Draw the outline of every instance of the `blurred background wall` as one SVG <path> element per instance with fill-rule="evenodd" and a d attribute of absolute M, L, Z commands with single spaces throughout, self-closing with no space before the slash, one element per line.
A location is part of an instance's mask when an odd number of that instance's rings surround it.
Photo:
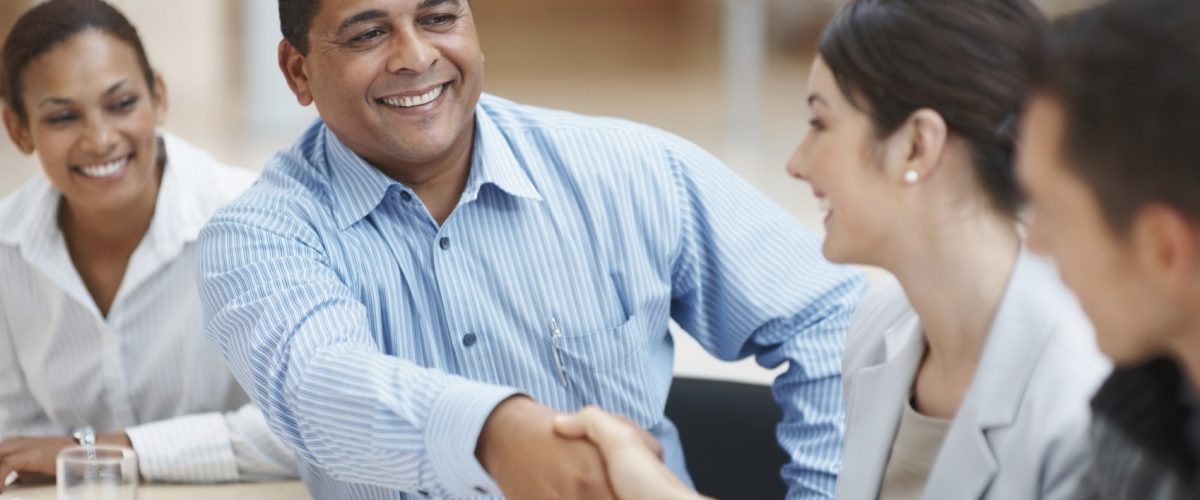
<path fill-rule="evenodd" d="M 474 0 L 474 9 L 487 62 L 486 91 L 521 102 L 587 113 L 623 117 L 662 127 L 708 148 L 815 231 L 823 232 L 810 189 L 784 175 L 784 163 L 806 128 L 805 88 L 814 42 L 821 27 L 844 0 Z M 275 64 L 276 45 L 280 38 L 274 0 L 111 0 L 139 29 L 153 65 L 166 77 L 171 107 L 165 128 L 214 153 L 220 160 L 258 170 L 275 151 L 287 147 L 315 116 L 314 111 L 297 106 Z M 722 364 L 708 359 L 690 339 L 681 338 L 677 372 L 760 382 L 772 375 L 750 363 Z M 21 156 L 8 140 L 0 140 L 0 196 L 5 196 L 39 171 L 35 160 Z M 0 27 L 4 32 L 34 0 L 1 0 Z M 1068 12 L 1092 0 L 1039 0 L 1052 13 Z M 872 270 L 873 280 L 883 275 Z"/>

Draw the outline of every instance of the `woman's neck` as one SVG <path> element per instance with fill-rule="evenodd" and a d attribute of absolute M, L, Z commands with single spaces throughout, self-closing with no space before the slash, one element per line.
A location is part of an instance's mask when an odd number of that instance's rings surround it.
<path fill-rule="evenodd" d="M 1006 290 L 1021 247 L 1020 237 L 1014 223 L 1006 216 L 989 211 L 972 217 L 939 221 L 936 231 L 915 232 L 908 246 L 911 250 L 898 256 L 885 267 L 896 276 L 921 320 L 929 349 L 925 363 L 950 373 L 973 373 L 981 354 L 997 310 Z"/>

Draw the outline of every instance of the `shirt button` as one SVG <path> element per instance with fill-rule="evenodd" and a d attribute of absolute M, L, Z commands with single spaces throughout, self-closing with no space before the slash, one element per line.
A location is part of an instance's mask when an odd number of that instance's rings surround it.
<path fill-rule="evenodd" d="M 400 193 L 400 197 L 403 201 L 407 202 L 411 201 L 413 197 L 411 193 L 407 191 L 401 191 Z"/>
<path fill-rule="evenodd" d="M 448 250 L 450 246 L 450 240 L 448 237 L 444 237 L 439 240 L 439 245 L 442 250 Z"/>
<path fill-rule="evenodd" d="M 468 333 L 463 337 L 462 342 L 465 347 L 471 347 L 477 343 L 478 339 L 477 335 L 473 333 Z"/>

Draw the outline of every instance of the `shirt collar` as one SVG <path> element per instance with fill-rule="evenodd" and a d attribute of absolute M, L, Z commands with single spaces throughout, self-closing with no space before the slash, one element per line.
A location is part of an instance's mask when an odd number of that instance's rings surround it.
<path fill-rule="evenodd" d="M 215 180 L 206 162 L 216 161 L 203 152 L 170 134 L 160 130 L 159 136 L 163 138 L 167 161 L 164 167 L 151 223 L 126 271 L 121 287 L 121 291 L 136 289 L 137 285 L 177 257 L 186 245 L 195 241 L 200 230 L 216 205 L 213 200 Z M 0 237 L 0 242 L 20 247 L 22 257 L 34 267 L 53 279 L 57 285 L 82 304 L 95 304 L 75 271 L 57 221 L 57 215 L 62 196 L 42 174 L 23 186 L 13 200 L 14 205 L 0 210 L 0 228 L 16 213 L 11 208 L 20 206 L 22 214 L 14 218 L 13 230 Z"/>
<path fill-rule="evenodd" d="M 381 203 L 391 187 L 400 185 L 355 153 L 336 136 L 328 126 L 323 126 L 321 132 L 324 145 L 324 169 L 329 177 L 333 198 L 334 216 L 340 229 L 347 228 L 365 217 Z"/>
<path fill-rule="evenodd" d="M 170 133 L 161 131 L 166 158 L 156 206 L 156 215 L 152 224 L 151 231 L 161 248 L 180 246 L 197 241 L 201 230 L 217 205 L 223 204 L 224 200 L 210 200 L 217 188 L 217 181 L 208 165 L 217 162 L 211 156 Z"/>
<path fill-rule="evenodd" d="M 58 228 L 55 218 L 61 195 L 49 182 L 40 169 L 38 175 L 23 185 L 10 197 L 6 199 L 0 215 L 0 226 L 8 229 L 0 233 L 0 243 L 13 246 L 27 247 L 56 236 Z"/>
<path fill-rule="evenodd" d="M 330 178 L 336 222 L 343 230 L 364 218 L 381 204 L 392 187 L 407 191 L 408 187 L 390 178 L 351 150 L 326 125 L 322 131 L 325 153 L 325 167 Z M 477 106 L 475 116 L 475 133 L 470 171 L 460 204 L 468 203 L 477 199 L 483 187 L 490 184 L 513 196 L 539 201 L 544 200 L 517 159 L 507 140 L 493 119 L 482 106 Z"/>
<path fill-rule="evenodd" d="M 157 245 L 181 244 L 195 241 L 210 212 L 199 190 L 186 189 L 182 186 L 209 186 L 212 180 L 203 178 L 206 172 L 192 160 L 197 153 L 196 149 L 169 133 L 160 130 L 166 151 L 167 161 L 162 175 L 153 218 L 148 233 Z M 19 211 L 13 210 L 1 217 L 12 230 L 0 236 L 0 242 L 16 246 L 41 246 L 47 241 L 61 238 L 56 216 L 62 196 L 60 192 L 50 184 L 42 173 L 20 189 L 13 197 L 14 207 L 21 207 Z"/>
<path fill-rule="evenodd" d="M 483 186 L 490 184 L 513 196 L 542 202 L 542 197 L 516 157 L 508 141 L 494 120 L 483 106 L 478 106 L 476 114 L 476 132 L 472 162 L 472 170 L 464 191 L 463 202 L 476 200 Z"/>

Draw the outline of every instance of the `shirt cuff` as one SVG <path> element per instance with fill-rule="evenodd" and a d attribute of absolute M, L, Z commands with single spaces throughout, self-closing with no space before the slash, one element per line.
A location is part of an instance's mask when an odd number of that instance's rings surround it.
<path fill-rule="evenodd" d="M 515 389 L 462 380 L 449 386 L 434 403 L 428 421 L 426 435 L 428 455 L 435 475 L 449 493 L 457 497 L 474 497 L 482 495 L 500 495 L 499 487 L 479 462 L 475 454 L 480 433 L 488 417 L 501 402 L 518 393 Z"/>
<path fill-rule="evenodd" d="M 220 412 L 196 415 L 190 415 L 128 428 L 126 432 L 137 454 L 141 476 L 150 481 L 204 483 L 238 481 L 238 471 L 224 417 Z"/>

